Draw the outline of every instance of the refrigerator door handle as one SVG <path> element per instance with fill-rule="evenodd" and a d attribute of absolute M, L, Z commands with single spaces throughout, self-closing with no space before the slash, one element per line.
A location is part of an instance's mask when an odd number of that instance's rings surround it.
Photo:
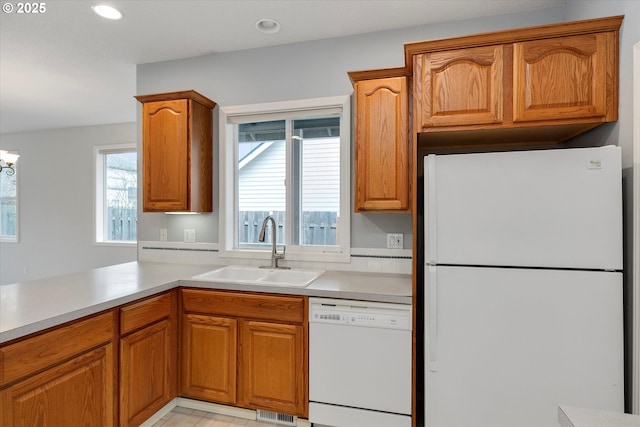
<path fill-rule="evenodd" d="M 428 369 L 433 372 L 437 371 L 438 338 L 438 322 L 437 285 L 437 275 L 435 266 L 427 266 L 426 279 L 427 287 L 426 291 L 428 300 L 428 335 L 427 339 L 428 351 Z"/>
<path fill-rule="evenodd" d="M 428 264 L 435 264 L 437 261 L 436 245 L 437 239 L 437 219 L 436 198 L 437 194 L 436 177 L 436 155 L 429 155 L 425 157 L 425 186 L 425 222 L 424 226 L 425 234 L 425 262 Z"/>

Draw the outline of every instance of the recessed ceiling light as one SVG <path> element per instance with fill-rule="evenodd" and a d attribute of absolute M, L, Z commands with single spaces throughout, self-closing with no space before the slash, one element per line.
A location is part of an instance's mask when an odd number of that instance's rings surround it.
<path fill-rule="evenodd" d="M 255 24 L 255 27 L 260 31 L 266 33 L 275 33 L 277 32 L 282 28 L 279 22 L 273 19 L 268 18 L 258 20 Z"/>
<path fill-rule="evenodd" d="M 96 4 L 92 6 L 93 11 L 100 16 L 106 18 L 106 19 L 117 20 L 121 19 L 123 16 L 122 12 L 114 7 L 108 5 L 102 4 Z"/>

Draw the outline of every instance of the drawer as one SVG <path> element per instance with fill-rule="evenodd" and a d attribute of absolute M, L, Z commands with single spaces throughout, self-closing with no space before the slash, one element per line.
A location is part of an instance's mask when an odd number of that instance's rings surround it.
<path fill-rule="evenodd" d="M 113 334 L 113 310 L 105 313 L 61 327 L 31 338 L 27 338 L 10 345 L 0 348 L 0 386 L 4 385 L 58 363 L 92 348 L 112 340 Z"/>
<path fill-rule="evenodd" d="M 173 306 L 175 302 L 175 290 L 124 306 L 120 310 L 120 335 L 127 334 L 146 325 L 150 324 L 162 319 L 170 316 L 173 312 Z"/>
<path fill-rule="evenodd" d="M 182 289 L 183 311 L 255 319 L 299 323 L 304 323 L 307 319 L 305 305 L 305 297 L 301 296 L 262 294 L 228 291 L 218 291 L 194 289 Z"/>

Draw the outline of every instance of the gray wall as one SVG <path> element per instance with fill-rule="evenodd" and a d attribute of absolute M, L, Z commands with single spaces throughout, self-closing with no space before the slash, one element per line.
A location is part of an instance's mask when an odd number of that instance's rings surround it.
<path fill-rule="evenodd" d="M 633 271 L 634 265 L 632 245 L 633 227 L 633 197 L 639 197 L 640 189 L 633 189 L 633 125 L 634 121 L 633 102 L 633 46 L 640 41 L 640 1 L 633 0 L 621 1 L 569 0 L 567 6 L 567 18 L 572 20 L 587 19 L 602 16 L 624 14 L 625 18 L 621 29 L 620 44 L 620 80 L 619 103 L 619 122 L 607 124 L 580 138 L 576 138 L 577 142 L 598 143 L 604 141 L 608 143 L 620 145 L 623 151 L 624 228 L 624 283 L 625 307 L 625 321 L 627 326 L 631 325 L 632 319 Z M 631 383 L 628 379 L 625 383 L 626 393 L 626 407 L 629 412 L 632 406 L 631 399 Z M 628 374 L 627 379 L 631 370 L 631 350 L 628 346 L 625 353 L 625 368 Z M 624 330 L 627 344 L 631 343 L 632 328 L 628 327 Z M 636 253 L 636 269 L 640 260 Z M 636 401 L 640 403 L 640 396 L 636 396 Z M 640 120 L 638 116 L 634 120 Z"/>
<path fill-rule="evenodd" d="M 605 141 L 623 146 L 624 176 L 631 176 L 632 154 L 632 45 L 640 39 L 640 3 L 636 0 L 617 1 L 605 0 L 568 0 L 566 6 L 524 13 L 410 28 L 348 37 L 214 55 L 137 66 L 137 94 L 180 90 L 194 88 L 225 106 L 274 101 L 351 94 L 353 90 L 346 74 L 350 70 L 400 66 L 404 63 L 403 44 L 407 42 L 619 14 L 626 14 L 621 33 L 620 72 L 620 121 L 605 125 L 584 136 L 596 145 Z M 2 148 L 20 151 L 20 188 L 21 242 L 0 244 L 0 284 L 70 272 L 136 259 L 135 249 L 94 246 L 93 241 L 93 193 L 92 146 L 140 140 L 140 123 L 30 133 L 2 135 Z M 183 228 L 196 228 L 198 241 L 218 242 L 217 196 L 215 213 L 195 216 L 172 216 L 161 214 L 141 214 L 139 218 L 139 239 L 158 240 L 160 227 L 169 228 L 169 240 L 181 241 Z M 353 247 L 384 247 L 384 232 L 401 232 L 405 234 L 405 247 L 409 247 L 411 240 L 411 221 L 409 215 L 373 214 L 351 214 Z M 631 206 L 631 180 L 626 181 L 627 206 Z M 626 222 L 630 231 L 630 214 Z M 217 189 L 218 179 L 216 174 L 214 184 Z M 627 250 L 627 266 L 631 255 Z M 218 158 L 217 145 L 213 154 Z"/>
<path fill-rule="evenodd" d="M 416 41 L 564 21 L 564 8 L 549 8 L 531 12 L 388 31 L 331 39 L 212 55 L 173 61 L 139 65 L 137 69 L 137 93 L 144 94 L 193 89 L 212 99 L 222 106 L 227 106 L 352 94 L 353 90 L 346 71 L 400 66 L 404 65 L 404 43 Z M 195 228 L 197 241 L 218 242 L 218 212 L 194 216 L 169 216 L 162 214 L 141 214 L 138 227 L 140 240 L 158 240 L 159 228 L 169 228 L 169 240 L 181 241 L 183 228 Z M 394 214 L 359 214 L 351 213 L 352 247 L 384 248 L 386 244 L 385 233 L 392 232 L 404 233 L 405 248 L 411 248 L 412 223 L 410 215 Z M 217 135 L 214 134 L 215 158 L 217 163 Z M 218 175 L 214 175 L 214 188 L 218 187 Z M 218 206 L 216 195 L 214 210 Z"/>
<path fill-rule="evenodd" d="M 137 248 L 98 246 L 94 244 L 94 197 L 93 146 L 136 142 L 136 123 L 122 124 L 2 135 L 2 148 L 10 150 L 18 150 L 21 156 L 18 162 L 19 210 L 19 230 L 20 241 L 16 243 L 0 243 L 0 285 L 27 280 L 85 270 L 98 267 L 137 260 Z"/>
<path fill-rule="evenodd" d="M 577 143 L 591 143 L 598 144 L 607 143 L 621 146 L 623 151 L 623 169 L 631 169 L 633 160 L 633 75 L 633 47 L 640 39 L 640 1 L 634 0 L 567 0 L 565 20 L 578 20 L 617 15 L 625 15 L 620 34 L 620 68 L 619 77 L 620 81 L 619 100 L 619 118 L 618 122 L 607 124 L 578 138 Z"/>

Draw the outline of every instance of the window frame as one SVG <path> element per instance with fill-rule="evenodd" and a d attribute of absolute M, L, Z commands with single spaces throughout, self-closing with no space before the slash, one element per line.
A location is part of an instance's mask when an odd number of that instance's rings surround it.
<path fill-rule="evenodd" d="M 336 224 L 337 246 L 290 245 L 291 231 L 289 226 L 286 233 L 286 242 L 278 242 L 278 247 L 286 246 L 286 260 L 326 262 L 350 262 L 351 162 L 351 101 L 349 96 L 330 97 L 224 107 L 220 107 L 219 118 L 219 185 L 220 207 L 219 230 L 219 257 L 259 259 L 271 259 L 271 249 L 251 248 L 237 248 L 237 235 L 236 200 L 238 184 L 238 177 L 236 165 L 238 157 L 234 122 L 242 121 L 277 119 L 289 118 L 304 117 L 315 112 L 339 112 L 340 122 L 340 208 Z M 291 145 L 287 143 L 287 180 L 291 175 Z M 288 216 L 292 205 L 292 191 L 288 186 L 286 197 Z"/>
<path fill-rule="evenodd" d="M 113 240 L 105 240 L 105 222 L 104 213 L 106 169 L 105 166 L 105 155 L 110 154 L 133 152 L 137 153 L 137 146 L 135 142 L 129 143 L 94 146 L 93 152 L 94 201 L 94 234 L 94 245 L 99 246 L 128 247 L 137 247 L 138 241 L 138 237 L 136 234 L 136 240 L 128 241 L 121 240 L 117 241 Z M 136 157 L 136 174 L 138 174 L 139 163 L 139 159 Z M 138 206 L 136 206 L 136 215 L 137 217 Z M 135 189 L 137 190 L 139 196 L 139 189 Z"/>
<path fill-rule="evenodd" d="M 15 172 L 14 177 L 15 175 L 16 189 L 16 197 L 15 195 L 16 203 L 16 216 L 15 235 L 4 235 L 0 234 L 0 243 L 20 243 L 20 198 L 21 200 L 20 193 L 20 167 L 17 161 L 13 166 Z M 11 153 L 19 154 L 19 151 L 12 150 Z M 0 174 L 7 174 L 6 170 L 3 169 Z"/>

